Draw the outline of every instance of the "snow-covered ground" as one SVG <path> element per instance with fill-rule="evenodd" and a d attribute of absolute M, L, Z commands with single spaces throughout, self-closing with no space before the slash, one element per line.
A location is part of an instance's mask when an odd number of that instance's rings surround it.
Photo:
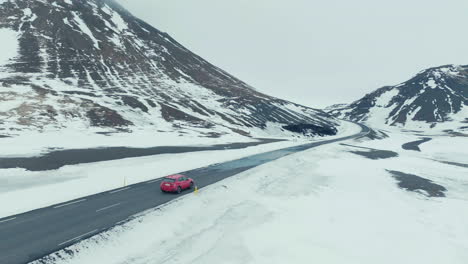
<path fill-rule="evenodd" d="M 37 133 L 37 131 L 22 131 L 20 135 L 2 138 L 0 133 L 0 146 L 2 146 L 2 151 L 0 157 L 24 157 L 37 156 L 54 150 L 99 148 L 110 147 L 128 147 L 141 148 L 163 146 L 202 146 L 220 144 L 247 142 L 252 142 L 257 141 L 253 138 L 234 133 L 226 128 L 226 132 L 218 137 L 201 137 L 200 134 L 204 130 L 194 128 L 179 133 L 170 129 L 157 131 L 150 127 L 141 127 L 138 129 L 134 129 L 131 133 L 119 131 L 115 131 L 108 133 L 109 129 L 96 128 L 76 129 L 70 128 L 54 131 L 49 131 L 46 133 Z M 296 138 L 299 140 L 308 140 L 308 137 L 301 137 L 299 134 L 283 130 L 280 124 L 269 123 L 265 130 L 252 128 L 252 136 L 260 138 L 266 138 L 287 139 Z M 347 122 L 342 122 L 338 128 L 339 132 L 337 136 L 341 136 L 351 132 L 356 131 L 356 126 Z M 8 107 L 9 103 L 3 102 L 0 109 Z M 19 101 L 12 101 L 13 107 Z"/>
<path fill-rule="evenodd" d="M 0 144 L 2 147 L 2 153 L 0 153 L 0 157 L 12 157 L 19 156 L 24 157 L 35 156 L 46 153 L 52 150 L 100 148 L 107 147 L 128 147 L 141 148 L 163 146 L 200 146 L 207 145 L 224 144 L 240 142 L 252 142 L 256 140 L 233 133 L 224 135 L 218 138 L 206 137 L 202 137 L 197 133 L 192 134 L 188 133 L 180 134 L 171 130 L 167 132 L 161 131 L 159 132 L 152 129 L 144 129 L 132 131 L 131 133 L 119 132 L 104 134 L 102 129 L 96 128 L 85 131 L 66 129 L 59 131 L 52 131 L 45 133 L 40 133 L 25 131 L 19 136 L 12 137 L 0 138 Z"/>
<path fill-rule="evenodd" d="M 169 154 L 133 158 L 76 165 L 69 165 L 56 170 L 34 172 L 19 168 L 13 169 L 0 169 L 0 200 L 10 202 L 0 207 L 0 217 L 16 214 L 35 209 L 118 188 L 126 184 L 132 184 L 163 177 L 167 175 L 189 170 L 269 151 L 312 142 L 311 140 L 299 139 L 267 144 L 242 149 L 232 150 L 206 151 L 193 153 Z M 312 139 L 313 141 L 326 140 L 347 136 L 359 133 L 360 127 L 348 122 L 344 122 L 337 136 Z M 190 142 L 190 138 L 185 141 L 181 142 Z"/>
<path fill-rule="evenodd" d="M 440 163 L 433 159 L 468 163 L 468 141 L 464 138 L 439 136 L 421 146 L 422 152 L 403 150 L 401 144 L 419 139 L 414 135 L 389 132 L 390 137 L 382 140 L 349 140 L 347 144 L 397 152 L 399 157 L 375 160 L 351 153 L 357 149 L 349 145 L 334 144 L 326 145 L 282 158 L 255 168 L 203 189 L 196 195 L 185 196 L 156 210 L 146 212 L 134 220 L 68 248 L 51 256 L 51 263 L 70 264 L 93 263 L 143 264 L 152 263 L 254 263 L 258 264 L 287 263 L 389 263 L 464 264 L 468 262 L 468 174 L 468 168 Z M 398 182 L 387 170 L 418 175 L 446 188 L 445 197 L 428 197 L 424 191 L 412 192 L 398 187 Z"/>
<path fill-rule="evenodd" d="M 432 140 L 419 146 L 421 150 L 420 153 L 411 151 L 405 152 L 408 156 L 411 154 L 418 157 L 429 159 L 435 159 L 441 161 L 458 162 L 468 164 L 468 137 L 460 136 L 452 136 L 437 130 L 427 130 L 423 132 L 402 133 L 400 129 L 392 127 L 386 127 L 382 131 L 391 135 L 391 137 L 383 140 L 378 140 L 362 142 L 362 146 L 371 148 L 393 150 L 391 151 L 401 152 L 402 150 L 401 146 L 406 143 L 413 141 L 417 141 L 423 138 L 430 138 Z"/>
<path fill-rule="evenodd" d="M 4 28 L 0 28 L 0 38 L 2 41 L 0 45 L 1 49 L 0 56 L 0 71 L 1 69 L 0 74 L 2 74 L 3 68 L 3 66 L 9 63 L 11 59 L 12 59 L 17 55 L 19 46 L 18 44 L 17 35 L 18 34 L 14 31 L 9 29 Z M 0 5 L 1 3 L 5 1 L 0 1 Z"/>

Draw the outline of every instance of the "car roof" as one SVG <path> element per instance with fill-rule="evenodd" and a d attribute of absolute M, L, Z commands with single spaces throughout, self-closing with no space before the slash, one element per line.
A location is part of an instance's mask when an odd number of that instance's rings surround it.
<path fill-rule="evenodd" d="M 177 179 L 181 177 L 184 177 L 184 175 L 178 174 L 174 175 L 167 176 L 164 178 Z"/>

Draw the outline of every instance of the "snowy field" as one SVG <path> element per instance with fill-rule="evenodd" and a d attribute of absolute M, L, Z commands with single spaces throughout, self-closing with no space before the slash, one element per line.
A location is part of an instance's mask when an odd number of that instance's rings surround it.
<path fill-rule="evenodd" d="M 28 157 L 41 155 L 54 150 L 79 149 L 114 147 L 144 148 L 162 146 L 202 146 L 246 142 L 253 142 L 258 138 L 267 138 L 284 139 L 289 140 L 293 138 L 304 141 L 310 139 L 293 132 L 285 131 L 280 124 L 272 123 L 268 123 L 266 129 L 251 128 L 251 137 L 243 136 L 225 128 L 222 134 L 217 137 L 202 137 L 199 135 L 206 131 L 204 129 L 192 128 L 177 132 L 172 128 L 172 124 L 164 130 L 156 130 L 152 127 L 144 127 L 134 128 L 131 132 L 111 131 L 107 128 L 66 128 L 56 131 L 52 130 L 45 133 L 39 133 L 36 131 L 23 130 L 20 134 L 6 137 L 0 137 L 0 146 L 2 146 L 2 151 L 0 157 Z M 342 122 L 338 128 L 339 132 L 337 136 L 341 136 L 345 133 L 349 132 L 349 122 Z M 8 107 L 4 101 L 0 107 Z"/>
<path fill-rule="evenodd" d="M 323 146 L 289 156 L 255 168 L 203 189 L 197 194 L 186 196 L 159 208 L 142 214 L 134 220 L 103 233 L 50 256 L 49 263 L 66 264 L 99 263 L 132 264 L 168 263 L 172 264 L 198 263 L 202 264 L 221 263 L 253 263 L 257 264 L 288 263 L 387 263 L 464 264 L 468 262 L 468 168 L 446 164 L 438 161 L 468 162 L 468 142 L 465 138 L 441 136 L 421 145 L 422 152 L 403 150 L 400 145 L 420 138 L 410 134 L 389 133 L 390 137 L 379 140 L 350 140 L 344 145 L 338 143 Z M 422 189 L 410 191 L 399 187 L 398 181 L 388 171 L 398 171 L 419 176 L 445 188 L 444 197 L 431 197 Z M 350 152 L 363 147 L 396 152 L 399 156 L 385 159 L 371 159 Z"/>
<path fill-rule="evenodd" d="M 2 51 L 1 53 L 0 51 L 0 69 L 3 69 L 3 66 L 9 63 L 11 59 L 13 59 L 17 54 L 18 45 L 17 34 L 15 31 L 8 29 L 4 28 L 0 28 L 0 39 L 2 39 L 2 45 L 1 43 Z M 0 0 L 1 5 L 3 1 Z"/>
<path fill-rule="evenodd" d="M 256 140 L 236 134 L 226 134 L 218 138 L 200 137 L 198 133 L 190 133 L 180 134 L 174 131 L 168 132 L 158 132 L 151 128 L 132 131 L 132 133 L 118 132 L 107 134 L 102 134 L 105 130 L 97 128 L 93 129 L 91 128 L 87 130 L 81 130 L 65 129 L 61 131 L 50 131 L 46 133 L 41 133 L 24 131 L 21 135 L 12 137 L 0 138 L 0 145 L 2 145 L 2 153 L 0 153 L 0 157 L 24 157 L 37 156 L 48 152 L 52 150 L 77 149 L 82 149 L 112 147 L 124 147 L 143 148 L 161 146 L 201 146 L 242 142 L 252 142 Z"/>
<path fill-rule="evenodd" d="M 10 202 L 0 207 L 0 218 L 8 216 L 98 193 L 122 187 L 126 184 L 132 184 L 163 177 L 171 174 L 207 166 L 213 164 L 237 159 L 251 155 L 302 144 L 310 143 L 311 140 L 299 139 L 298 140 L 286 141 L 233 150 L 205 151 L 193 153 L 171 154 L 166 154 L 117 160 L 65 166 L 57 170 L 33 172 L 23 169 L 0 169 L 0 200 Z M 338 135 L 331 137 L 317 138 L 312 141 L 328 140 L 360 133 L 360 127 L 348 122 L 344 122 Z"/>

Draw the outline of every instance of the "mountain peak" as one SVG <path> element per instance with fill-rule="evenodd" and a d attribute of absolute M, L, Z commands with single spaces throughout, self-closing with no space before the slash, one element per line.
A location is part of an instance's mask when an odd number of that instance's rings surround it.
<path fill-rule="evenodd" d="M 338 117 L 350 119 L 354 121 L 360 121 L 367 122 L 377 125 L 385 125 L 416 128 L 418 129 L 440 127 L 450 127 L 452 123 L 456 123 L 458 127 L 466 127 L 465 123 L 468 116 L 468 66 L 445 65 L 424 70 L 409 80 L 398 85 L 383 87 L 367 95 L 346 107 L 335 108 L 328 111 Z"/>
<path fill-rule="evenodd" d="M 422 71 L 420 74 L 426 74 L 428 78 L 441 78 L 445 76 L 456 76 L 461 74 L 459 73 L 465 70 L 466 66 L 459 65 L 455 65 L 451 64 L 452 65 L 446 65 L 430 68 Z"/>
<path fill-rule="evenodd" d="M 294 124 L 311 124 L 324 127 L 333 128 L 338 122 L 322 111 L 298 105 L 260 93 L 247 84 L 208 62 L 181 45 L 171 37 L 132 15 L 114 0 L 2 0 L 0 4 L 0 33 L 2 40 L 11 44 L 10 52 L 0 60 L 0 113 L 2 117 L 1 130 L 8 134 L 29 130 L 45 132 L 51 130 L 72 129 L 87 130 L 91 128 L 101 130 L 146 128 L 158 131 L 188 131 L 202 135 L 222 135 L 228 133 L 251 134 L 272 125 L 278 127 Z"/>

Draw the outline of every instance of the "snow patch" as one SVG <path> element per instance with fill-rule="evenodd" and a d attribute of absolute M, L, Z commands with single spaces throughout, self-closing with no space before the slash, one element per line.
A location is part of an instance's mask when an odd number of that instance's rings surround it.
<path fill-rule="evenodd" d="M 388 91 L 379 96 L 375 102 L 375 106 L 378 107 L 387 107 L 393 98 L 399 94 L 399 90 L 397 89 L 392 89 Z"/>
<path fill-rule="evenodd" d="M 124 20 L 117 12 L 113 12 L 112 15 L 112 22 L 116 25 L 120 32 L 122 32 L 128 29 L 128 25 L 127 24 Z"/>
<path fill-rule="evenodd" d="M 436 81 L 432 79 L 431 79 L 427 81 L 426 85 L 429 87 L 433 89 L 436 89 L 438 87 Z"/>
<path fill-rule="evenodd" d="M 32 10 L 29 8 L 25 8 L 23 11 L 24 16 L 27 16 L 28 17 L 32 15 Z"/>
<path fill-rule="evenodd" d="M 94 46 L 96 49 L 100 49 L 99 46 L 99 42 L 94 36 L 92 32 L 88 26 L 87 25 L 76 12 L 72 12 L 74 19 L 81 31 L 82 32 L 90 37 L 90 39 L 94 42 Z"/>
<path fill-rule="evenodd" d="M 450 75 L 455 76 L 460 74 L 460 70 L 461 66 L 456 65 L 456 66 L 447 67 L 439 69 L 439 71 L 445 74 L 446 74 Z"/>
<path fill-rule="evenodd" d="M 0 37 L 1 41 L 0 46 L 1 51 L 0 54 L 0 67 L 1 67 L 9 63 L 10 60 L 17 56 L 19 47 L 18 36 L 17 32 L 11 29 L 5 28 L 0 28 Z"/>
<path fill-rule="evenodd" d="M 373 127 L 375 123 L 376 124 L 381 124 L 384 120 L 386 123 L 388 119 L 390 114 L 397 106 L 395 103 L 391 108 L 390 103 L 393 98 L 399 94 L 399 90 L 397 89 L 392 89 L 384 93 L 379 97 L 377 98 L 375 102 L 375 106 L 370 109 L 366 123 L 372 124 Z"/>
<path fill-rule="evenodd" d="M 7 112 L 12 110 L 20 106 L 24 102 L 17 100 L 16 101 L 13 97 L 11 100 L 7 100 L 5 101 L 0 98 L 0 112 Z"/>

